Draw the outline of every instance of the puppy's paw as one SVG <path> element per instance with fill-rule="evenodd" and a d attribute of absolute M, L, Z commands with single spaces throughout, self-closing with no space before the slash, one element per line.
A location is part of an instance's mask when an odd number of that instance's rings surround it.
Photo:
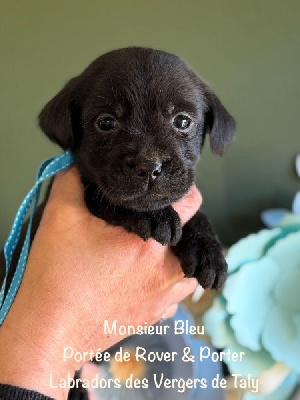
<path fill-rule="evenodd" d="M 179 252 L 177 252 L 175 246 L 175 254 L 178 253 L 183 271 L 187 277 L 195 277 L 201 286 L 205 289 L 209 288 L 212 289 L 218 289 L 222 288 L 226 280 L 228 267 L 222 252 L 222 248 L 220 244 L 216 239 L 208 237 L 209 238 L 202 238 L 191 247 L 187 246 L 186 248 L 181 247 Z"/>
<path fill-rule="evenodd" d="M 182 230 L 180 220 L 178 215 L 176 211 L 171 207 L 167 207 L 163 209 L 150 212 L 140 213 L 137 217 L 137 214 L 130 224 L 127 223 L 125 227 L 126 229 L 139 235 L 144 241 L 152 237 L 158 242 L 164 245 L 167 244 L 176 245 L 181 238 Z"/>
<path fill-rule="evenodd" d="M 174 246 L 178 243 L 181 237 L 182 233 L 182 229 L 180 219 L 176 211 L 171 207 L 166 207 L 166 208 L 156 211 L 152 213 L 152 236 L 155 240 L 164 245 L 169 243 Z"/>
<path fill-rule="evenodd" d="M 208 238 L 202 241 L 202 243 L 199 243 L 200 247 L 198 251 L 198 257 L 197 264 L 194 264 L 195 270 L 193 276 L 197 279 L 199 283 L 203 288 L 218 289 L 223 288 L 227 275 L 228 265 L 222 253 L 222 248 L 220 244 L 217 240 Z"/>

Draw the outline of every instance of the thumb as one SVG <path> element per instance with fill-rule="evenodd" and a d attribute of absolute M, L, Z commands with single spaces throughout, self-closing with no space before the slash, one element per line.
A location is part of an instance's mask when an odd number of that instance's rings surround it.
<path fill-rule="evenodd" d="M 175 210 L 179 214 L 181 221 L 183 225 L 189 220 L 190 220 L 197 211 L 201 205 L 202 201 L 202 197 L 195 185 L 193 185 L 187 194 L 181 199 L 172 205 Z"/>

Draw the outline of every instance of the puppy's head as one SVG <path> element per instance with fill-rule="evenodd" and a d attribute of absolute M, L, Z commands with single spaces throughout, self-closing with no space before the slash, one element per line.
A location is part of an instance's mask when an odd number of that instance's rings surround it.
<path fill-rule="evenodd" d="M 234 120 L 209 87 L 177 56 L 161 51 L 142 48 L 127 48 L 107 53 L 95 60 L 83 73 L 69 81 L 66 85 L 42 110 L 39 117 L 40 127 L 50 139 L 58 144 L 64 149 L 71 149 L 83 177 L 97 185 L 102 193 L 112 202 L 138 211 L 159 209 L 182 197 L 188 191 L 194 180 L 195 166 L 207 132 L 210 136 L 211 151 L 221 156 L 232 139 L 235 126 Z"/>

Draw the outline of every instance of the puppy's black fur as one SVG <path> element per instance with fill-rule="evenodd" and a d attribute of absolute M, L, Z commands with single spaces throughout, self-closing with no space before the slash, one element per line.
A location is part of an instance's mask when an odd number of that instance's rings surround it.
<path fill-rule="evenodd" d="M 177 214 L 170 204 L 183 197 L 194 182 L 195 167 L 208 132 L 212 152 L 221 156 L 232 139 L 235 127 L 234 120 L 211 89 L 177 56 L 166 52 L 145 48 L 132 47 L 109 52 L 96 59 L 78 76 L 70 80 L 66 85 L 44 108 L 39 116 L 40 127 L 49 138 L 64 149 L 71 149 L 80 172 L 85 189 L 85 199 L 90 212 L 114 225 L 121 225 L 127 230 L 135 233 L 145 240 L 152 237 L 162 244 L 170 243 L 179 259 L 186 276 L 194 276 L 204 288 L 221 288 L 226 276 L 227 266 L 221 251 L 221 247 L 206 218 L 200 211 L 182 228 Z"/>

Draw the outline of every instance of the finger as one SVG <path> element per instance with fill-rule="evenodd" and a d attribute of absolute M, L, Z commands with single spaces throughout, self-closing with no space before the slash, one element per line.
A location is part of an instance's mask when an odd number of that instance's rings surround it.
<path fill-rule="evenodd" d="M 86 362 L 88 363 L 83 364 L 80 375 L 80 378 L 91 382 L 91 380 L 97 378 L 95 379 L 99 380 L 100 371 L 100 367 L 99 367 L 95 364 L 91 362 Z M 88 400 L 97 400 L 97 397 L 96 392 L 93 392 L 93 389 L 88 389 Z"/>
<path fill-rule="evenodd" d="M 167 290 L 161 298 L 158 305 L 157 309 L 158 315 L 156 315 L 157 319 L 161 319 L 161 312 L 167 309 L 171 305 L 179 303 L 188 296 L 194 292 L 197 286 L 197 281 L 193 278 L 182 278 L 181 280 L 174 284 L 171 288 Z"/>
<path fill-rule="evenodd" d="M 91 380 L 96 377 L 100 374 L 100 368 L 95 364 L 91 362 L 87 362 L 83 364 L 81 371 L 80 376 L 82 379 L 86 379 Z"/>
<path fill-rule="evenodd" d="M 168 319 L 175 315 L 178 309 L 178 303 L 177 303 L 166 306 L 166 307 L 161 309 L 161 312 L 156 314 L 153 318 L 148 321 L 149 326 L 150 325 L 153 325 Z"/>
<path fill-rule="evenodd" d="M 85 207 L 83 185 L 82 185 L 78 171 L 76 167 L 72 165 L 72 167 L 59 173 L 55 178 L 51 190 L 49 200 L 50 201 L 54 200 L 59 201 L 65 201 L 74 203 L 74 202 L 81 206 Z"/>
<path fill-rule="evenodd" d="M 173 207 L 178 213 L 180 217 L 181 221 L 183 225 L 194 215 L 199 208 L 202 202 L 202 197 L 195 185 L 193 185 L 187 194 L 181 199 L 172 205 Z"/>
<path fill-rule="evenodd" d="M 194 292 L 197 286 L 197 280 L 194 278 L 183 278 L 182 280 L 174 284 L 167 295 L 168 297 L 167 302 L 168 300 L 168 304 L 172 304 L 181 302 L 181 301 Z"/>
<path fill-rule="evenodd" d="M 178 304 L 176 303 L 177 304 L 173 304 L 166 309 L 166 310 L 162 315 L 162 316 L 164 319 L 168 319 L 174 316 L 176 313 L 178 309 Z"/>

